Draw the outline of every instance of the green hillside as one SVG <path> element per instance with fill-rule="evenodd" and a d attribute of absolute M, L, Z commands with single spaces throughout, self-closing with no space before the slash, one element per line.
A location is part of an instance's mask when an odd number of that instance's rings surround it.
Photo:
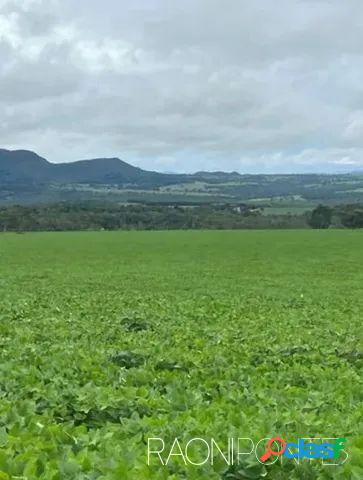
<path fill-rule="evenodd" d="M 157 202 L 170 203 L 174 202 L 221 203 L 250 202 L 268 208 L 287 208 L 292 212 L 297 208 L 308 209 L 319 203 L 330 204 L 363 202 L 363 174 L 329 174 L 252 175 L 233 172 L 198 172 L 194 174 L 168 174 L 143 170 L 133 166 L 117 158 L 102 158 L 65 163 L 53 164 L 32 152 L 22 150 L 12 151 L 2 149 L 0 153 L 0 204 L 26 204 L 53 203 L 63 201 L 73 202 L 92 200 L 120 203 L 141 202 L 148 203 Z"/>

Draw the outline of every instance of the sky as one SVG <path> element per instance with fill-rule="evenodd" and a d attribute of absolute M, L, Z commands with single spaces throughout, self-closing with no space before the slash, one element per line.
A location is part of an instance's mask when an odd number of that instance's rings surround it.
<path fill-rule="evenodd" d="M 363 0 L 49 0 L 0 0 L 0 147 L 12 149 L 31 149 L 54 163 L 97 157 L 117 157 L 142 168 L 167 172 L 193 172 L 201 170 L 237 171 L 241 173 L 282 173 L 355 171 L 363 168 Z"/>

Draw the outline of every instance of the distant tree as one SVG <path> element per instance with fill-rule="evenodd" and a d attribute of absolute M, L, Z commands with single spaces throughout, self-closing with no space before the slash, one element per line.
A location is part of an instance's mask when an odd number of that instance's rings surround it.
<path fill-rule="evenodd" d="M 309 220 L 309 224 L 312 228 L 317 229 L 324 229 L 328 228 L 331 224 L 333 212 L 331 208 L 327 206 L 319 205 L 312 211 Z"/>
<path fill-rule="evenodd" d="M 344 226 L 348 228 L 363 228 L 363 207 L 356 205 L 349 205 L 344 208 L 341 214 L 341 221 Z"/>

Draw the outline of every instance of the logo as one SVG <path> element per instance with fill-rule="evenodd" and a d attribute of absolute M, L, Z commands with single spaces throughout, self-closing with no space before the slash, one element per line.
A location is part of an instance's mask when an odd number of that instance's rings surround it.
<path fill-rule="evenodd" d="M 347 441 L 344 437 L 336 438 L 299 438 L 295 441 L 289 441 L 277 436 L 260 439 L 256 443 L 249 437 L 228 438 L 222 443 L 212 438 L 208 440 L 199 437 L 190 439 L 184 442 L 176 438 L 169 443 L 158 437 L 148 438 L 147 445 L 147 465 L 158 463 L 165 466 L 174 461 L 180 461 L 187 465 L 201 466 L 207 463 L 213 464 L 218 458 L 228 465 L 238 465 L 252 454 L 260 464 L 271 465 L 277 462 L 293 462 L 297 464 L 315 459 L 323 465 L 343 465 L 347 460 L 349 456 L 345 449 Z"/>
<path fill-rule="evenodd" d="M 302 437 L 296 442 L 287 442 L 283 439 L 279 437 L 274 437 L 269 440 L 267 450 L 260 458 L 260 462 L 265 462 L 272 456 L 279 456 L 283 455 L 289 459 L 300 459 L 304 458 L 315 459 L 339 459 L 342 451 L 346 452 L 343 450 L 346 445 L 346 439 L 342 437 L 336 439 L 335 442 L 325 442 L 319 443 L 310 441 L 306 443 Z M 276 443 L 280 443 L 281 448 L 276 450 Z"/>

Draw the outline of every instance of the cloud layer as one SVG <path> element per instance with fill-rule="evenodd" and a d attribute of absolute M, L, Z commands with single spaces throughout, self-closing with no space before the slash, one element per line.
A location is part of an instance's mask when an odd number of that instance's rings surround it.
<path fill-rule="evenodd" d="M 30 148 L 57 162 L 97 156 L 117 156 L 145 168 L 168 171 L 235 170 L 242 172 L 284 172 L 353 170 L 363 167 L 363 7 L 361 0 L 226 0 L 222 3 L 218 0 L 134 0 L 0 0 L 0 130 L 1 146 L 11 148 Z"/>

